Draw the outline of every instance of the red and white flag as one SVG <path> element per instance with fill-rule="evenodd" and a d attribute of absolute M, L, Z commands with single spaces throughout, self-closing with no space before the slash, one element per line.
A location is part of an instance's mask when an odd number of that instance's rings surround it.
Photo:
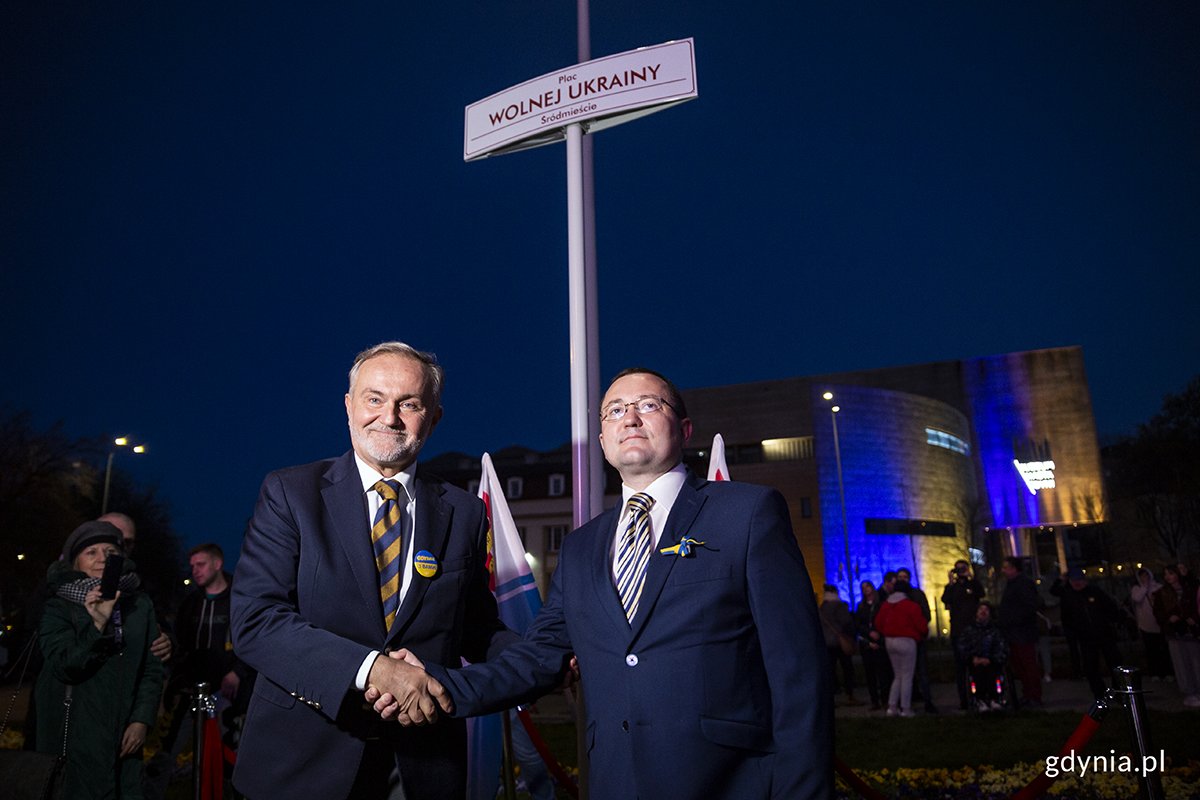
<path fill-rule="evenodd" d="M 731 479 L 726 461 L 724 440 L 719 432 L 714 437 L 711 451 L 707 478 L 711 481 L 727 481 Z"/>

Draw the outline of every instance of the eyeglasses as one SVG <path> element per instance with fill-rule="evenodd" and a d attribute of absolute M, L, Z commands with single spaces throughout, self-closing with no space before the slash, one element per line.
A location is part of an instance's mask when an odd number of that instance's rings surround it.
<path fill-rule="evenodd" d="M 600 417 L 601 421 L 616 422 L 624 418 L 630 406 L 634 406 L 640 416 L 650 415 L 661 411 L 664 406 L 674 408 L 669 402 L 662 398 L 656 397 L 645 397 L 625 403 L 618 402 L 611 404 L 602 411 Z"/>

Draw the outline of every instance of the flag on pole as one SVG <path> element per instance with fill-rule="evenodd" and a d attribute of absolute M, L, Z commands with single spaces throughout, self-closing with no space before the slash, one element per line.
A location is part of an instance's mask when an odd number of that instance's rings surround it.
<path fill-rule="evenodd" d="M 497 600 L 500 619 L 512 630 L 522 634 L 541 608 L 541 599 L 529 565 L 525 558 L 525 551 L 489 454 L 485 453 L 482 458 L 482 468 L 478 495 L 483 501 L 487 510 L 490 587 Z M 468 797 L 472 800 L 493 800 L 496 794 L 497 780 L 502 751 L 502 713 L 468 719 L 469 764 L 468 769 Z"/>
<path fill-rule="evenodd" d="M 525 558 L 525 550 L 489 456 L 486 452 L 482 458 L 482 470 L 478 495 L 485 502 L 489 523 L 489 549 L 491 553 L 492 590 L 498 603 L 500 617 L 507 626 L 518 633 L 523 633 L 541 608 L 541 599 L 529 565 Z"/>
<path fill-rule="evenodd" d="M 714 437 L 711 450 L 708 474 L 707 478 L 711 481 L 726 481 L 730 480 L 730 475 L 726 462 L 724 441 L 720 433 L 716 433 Z"/>

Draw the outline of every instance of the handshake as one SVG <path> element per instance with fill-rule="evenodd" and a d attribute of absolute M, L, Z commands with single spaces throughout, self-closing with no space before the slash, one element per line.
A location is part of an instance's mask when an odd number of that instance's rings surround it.
<path fill-rule="evenodd" d="M 412 653 L 404 648 L 376 658 L 368 676 L 364 699 L 386 721 L 394 720 L 405 726 L 427 725 L 436 721 L 439 709 L 446 714 L 452 713 L 454 705 L 444 687 L 426 673 L 423 663 Z"/>

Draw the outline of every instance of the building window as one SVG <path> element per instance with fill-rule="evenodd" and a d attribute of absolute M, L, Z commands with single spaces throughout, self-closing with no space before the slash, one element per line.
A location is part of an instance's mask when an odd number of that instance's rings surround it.
<path fill-rule="evenodd" d="M 480 486 L 480 479 L 473 479 L 468 482 L 467 490 L 470 494 L 474 495 L 478 495 L 479 490 Z"/>
<path fill-rule="evenodd" d="M 869 535 L 899 535 L 952 537 L 956 536 L 956 527 L 953 522 L 913 519 L 889 518 L 866 518 L 864 522 L 865 532 Z"/>
<path fill-rule="evenodd" d="M 812 517 L 812 506 L 811 497 L 800 497 L 800 511 L 801 517 L 807 519 Z"/>
<path fill-rule="evenodd" d="M 813 458 L 813 436 L 797 437 L 766 439 L 761 442 L 762 460 L 768 462 L 802 460 L 807 460 Z"/>
<path fill-rule="evenodd" d="M 564 525 L 556 525 L 547 527 L 547 552 L 552 553 L 556 553 L 560 551 L 564 537 L 568 534 L 569 530 L 568 526 Z"/>
<path fill-rule="evenodd" d="M 551 474 L 549 477 L 549 483 L 548 494 L 552 497 L 558 497 L 564 495 L 566 485 L 565 476 L 562 474 Z"/>
<path fill-rule="evenodd" d="M 928 444 L 939 447 L 945 448 L 964 455 L 970 455 L 970 449 L 969 444 L 959 437 L 944 431 L 927 427 L 925 430 Z"/>
<path fill-rule="evenodd" d="M 506 497 L 509 499 L 520 499 L 523 493 L 523 477 L 509 477 L 506 482 Z"/>

